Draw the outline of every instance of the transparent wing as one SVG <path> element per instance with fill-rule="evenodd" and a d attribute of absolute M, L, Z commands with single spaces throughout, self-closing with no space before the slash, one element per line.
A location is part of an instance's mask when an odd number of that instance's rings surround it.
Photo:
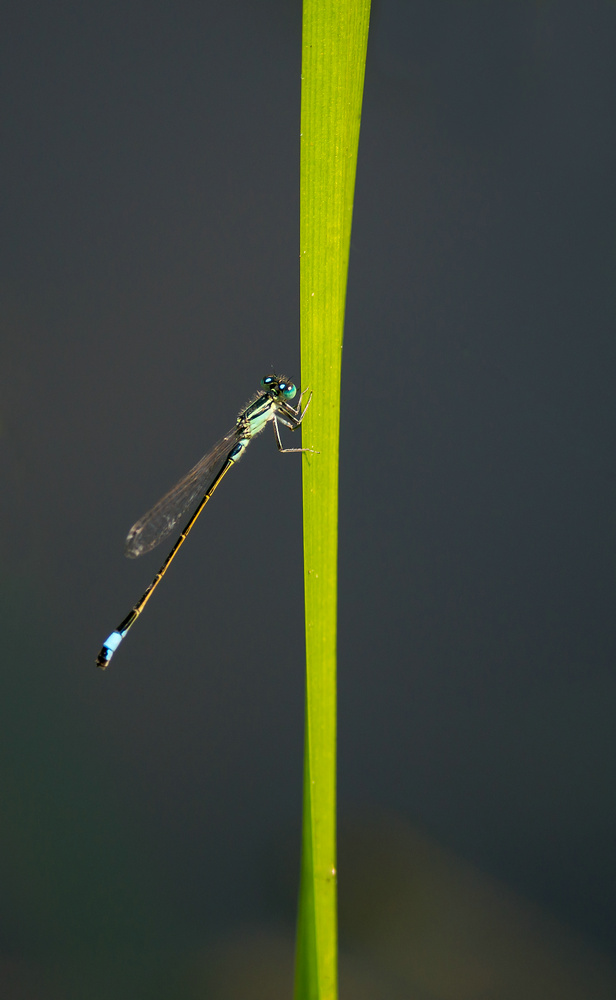
<path fill-rule="evenodd" d="M 164 496 L 141 518 L 131 528 L 126 539 L 125 552 L 128 557 L 135 558 L 151 550 L 170 534 L 185 514 L 207 491 L 239 437 L 237 428 L 234 428 L 223 438 Z"/>

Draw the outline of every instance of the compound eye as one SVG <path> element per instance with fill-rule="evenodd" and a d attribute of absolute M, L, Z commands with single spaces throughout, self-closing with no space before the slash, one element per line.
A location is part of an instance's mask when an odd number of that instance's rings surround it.
<path fill-rule="evenodd" d="M 274 381 L 274 380 L 273 376 L 266 376 L 261 379 L 261 385 L 264 387 L 269 387 Z"/>
<path fill-rule="evenodd" d="M 297 392 L 296 386 L 291 382 L 287 383 L 281 383 L 280 388 L 283 394 L 286 398 L 290 399 L 294 398 Z"/>

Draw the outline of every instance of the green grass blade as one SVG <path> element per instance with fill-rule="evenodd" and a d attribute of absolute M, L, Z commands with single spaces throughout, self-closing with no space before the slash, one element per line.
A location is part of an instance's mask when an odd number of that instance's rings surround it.
<path fill-rule="evenodd" d="M 302 54 L 300 221 L 300 300 L 302 384 L 311 386 L 315 394 L 303 428 L 303 446 L 317 449 L 321 454 L 304 456 L 303 472 L 305 592 L 307 667 L 303 839 L 295 989 L 296 1000 L 335 1000 L 337 993 L 336 769 L 336 674 L 338 473 L 341 357 L 352 213 L 370 7 L 370 0 L 304 0 Z"/>

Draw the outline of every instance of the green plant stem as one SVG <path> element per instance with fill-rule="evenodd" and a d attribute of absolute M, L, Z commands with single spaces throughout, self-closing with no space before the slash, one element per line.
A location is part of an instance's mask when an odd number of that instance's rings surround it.
<path fill-rule="evenodd" d="M 295 988 L 295 1000 L 335 1000 L 337 993 L 336 749 L 336 677 L 338 478 L 341 357 L 352 213 L 370 7 L 369 0 L 304 0 L 302 55 L 300 218 L 300 302 L 302 381 L 315 391 L 303 428 L 303 444 L 320 452 L 303 456 L 305 598 L 307 667 L 302 859 Z"/>

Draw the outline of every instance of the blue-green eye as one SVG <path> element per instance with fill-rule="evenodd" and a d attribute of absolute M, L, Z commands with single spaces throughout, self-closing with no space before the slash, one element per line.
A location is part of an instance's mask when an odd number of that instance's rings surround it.
<path fill-rule="evenodd" d="M 273 376 L 266 376 L 261 379 L 261 385 L 264 387 L 271 385 L 274 380 Z"/>
<path fill-rule="evenodd" d="M 280 387 L 283 394 L 286 398 L 291 399 L 296 395 L 297 391 L 296 387 L 293 383 L 289 382 L 290 383 L 281 383 Z"/>

